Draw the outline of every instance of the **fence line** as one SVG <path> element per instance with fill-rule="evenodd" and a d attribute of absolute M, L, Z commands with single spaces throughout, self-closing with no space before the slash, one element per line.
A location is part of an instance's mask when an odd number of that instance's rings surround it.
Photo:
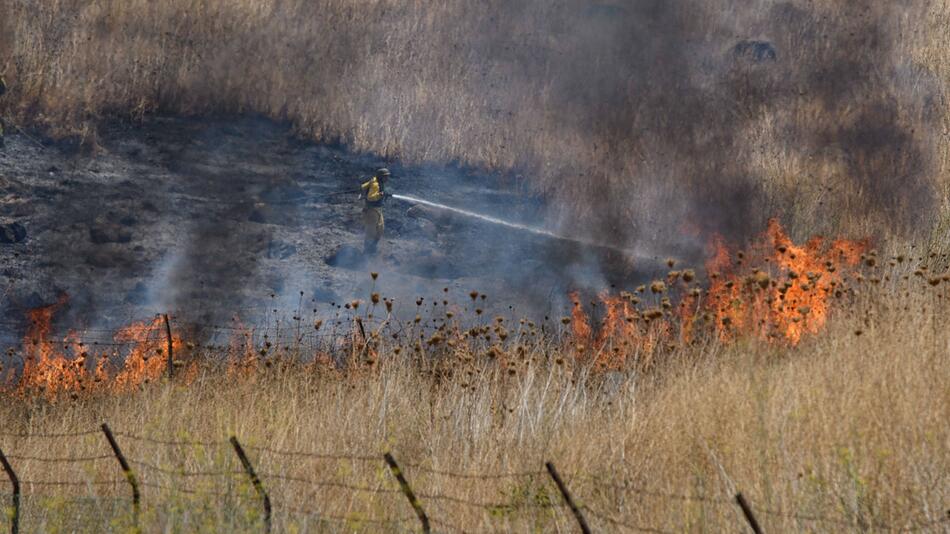
<path fill-rule="evenodd" d="M 236 476 L 243 475 L 243 471 L 195 471 L 179 470 L 160 467 L 141 460 L 130 459 L 129 461 L 131 464 L 143 467 L 148 470 L 164 474 L 188 477 L 207 477 Z"/>
<path fill-rule="evenodd" d="M 98 434 L 101 432 L 97 430 L 90 431 L 86 431 L 63 433 L 30 434 L 16 433 L 6 433 L 0 432 L 0 437 L 23 438 L 21 439 L 31 438 L 54 439 L 74 437 L 79 437 L 89 435 Z"/>
<path fill-rule="evenodd" d="M 613 490 L 647 496 L 673 500 L 704 502 L 708 502 L 725 505 L 733 505 L 734 501 L 729 499 L 696 495 L 679 494 L 645 489 L 636 486 L 625 484 L 618 484 L 601 481 L 589 475 L 576 475 L 572 478 L 577 478 L 585 481 L 597 487 L 613 489 Z"/>
<path fill-rule="evenodd" d="M 51 481 L 41 480 L 37 481 L 31 480 L 20 480 L 21 485 L 29 485 L 54 487 L 58 486 L 69 487 L 100 486 L 117 485 L 126 483 L 126 480 L 122 479 L 113 479 L 115 480 L 101 481 L 88 480 L 84 481 Z"/>
<path fill-rule="evenodd" d="M 300 508 L 279 504 L 275 504 L 275 509 L 282 510 L 298 515 L 316 515 L 318 521 L 329 521 L 341 523 L 358 523 L 385 524 L 394 525 L 412 522 L 418 519 L 413 516 L 407 516 L 399 518 L 394 518 L 364 517 L 357 514 L 349 517 L 323 513 L 318 510 L 313 510 Z"/>
<path fill-rule="evenodd" d="M 908 519 L 898 524 L 887 524 L 861 518 L 849 519 L 784 511 L 759 506 L 739 493 L 734 501 L 716 497 L 672 493 L 624 484 L 605 483 L 590 475 L 576 474 L 568 478 L 568 482 L 581 482 L 570 491 L 548 462 L 548 471 L 566 502 L 485 502 L 439 492 L 415 491 L 392 456 L 387 453 L 374 456 L 284 450 L 248 445 L 246 449 L 278 457 L 369 462 L 377 462 L 381 470 L 387 463 L 401 489 L 365 486 L 350 483 L 257 471 L 234 438 L 231 442 L 245 470 L 190 470 L 165 467 L 123 454 L 116 437 L 167 447 L 224 445 L 226 441 L 165 440 L 124 432 L 112 432 L 104 423 L 100 430 L 47 434 L 0 433 L 0 437 L 51 439 L 77 438 L 105 432 L 113 455 L 40 456 L 9 454 L 4 455 L 4 467 L 14 491 L 13 511 L 7 515 L 11 522 L 11 531 L 16 532 L 22 517 L 20 510 L 24 498 L 37 495 L 20 493 L 23 487 L 116 488 L 128 484 L 132 487 L 132 495 L 118 499 L 130 503 L 138 526 L 140 501 L 144 500 L 139 487 L 199 496 L 218 497 L 234 496 L 233 488 L 223 492 L 213 487 L 205 489 L 175 484 L 164 484 L 139 479 L 142 474 L 157 474 L 177 478 L 248 476 L 264 506 L 265 525 L 270 525 L 272 508 L 290 514 L 315 516 L 315 520 L 355 524 L 363 523 L 385 525 L 403 524 L 418 519 L 427 533 L 432 525 L 452 531 L 471 532 L 440 517 L 430 517 L 426 504 L 434 505 L 437 511 L 446 503 L 482 510 L 491 517 L 521 509 L 571 509 L 583 532 L 588 532 L 585 513 L 598 522 L 628 531 L 661 534 L 670 532 L 659 527 L 633 524 L 605 513 L 583 502 L 583 489 L 590 486 L 675 501 L 709 502 L 718 505 L 737 505 L 755 533 L 763 530 L 756 515 L 792 521 L 876 531 L 919 532 L 950 525 L 950 510 L 938 519 Z M 264 483 L 276 486 L 279 481 L 315 487 L 339 489 L 374 495 L 406 495 L 416 515 L 393 518 L 353 515 L 338 516 L 281 502 L 271 503 Z M 17 462 L 30 462 L 64 464 L 92 464 L 112 458 L 118 459 L 123 477 L 109 480 L 42 480 L 20 479 L 16 474 Z M 545 475 L 544 471 L 532 471 L 489 473 L 470 473 L 430 468 L 420 463 L 406 463 L 414 473 L 445 477 L 451 480 L 514 480 Z M 312 492 L 302 500 L 313 502 L 319 492 Z M 89 497 L 106 498 L 95 494 Z"/>
<path fill-rule="evenodd" d="M 320 453 L 310 452 L 281 450 L 258 446 L 246 445 L 246 449 L 278 455 L 286 456 L 311 458 L 316 459 L 339 460 L 346 460 L 375 462 L 379 461 L 380 455 L 352 455 L 328 453 Z"/>
<path fill-rule="evenodd" d="M 362 486 L 339 482 L 329 481 L 321 481 L 299 477 L 287 476 L 269 473 L 259 473 L 263 478 L 304 484 L 321 487 L 327 487 L 351 490 L 357 492 L 391 494 L 398 494 L 400 490 Z"/>
<path fill-rule="evenodd" d="M 108 455 L 77 457 L 42 457 L 23 455 L 7 455 L 7 458 L 12 460 L 29 461 L 33 461 L 43 463 L 70 463 L 91 462 L 110 459 L 114 456 Z"/>
<path fill-rule="evenodd" d="M 117 436 L 123 437 L 138 441 L 167 446 L 200 446 L 209 447 L 220 446 L 228 443 L 225 441 L 200 441 L 178 440 L 165 440 L 142 436 L 124 432 L 113 432 Z"/>
<path fill-rule="evenodd" d="M 659 534 L 673 534 L 672 532 L 650 527 L 646 527 L 630 524 L 610 517 L 605 514 L 599 512 L 595 509 L 584 505 L 583 510 L 587 512 L 592 516 L 602 521 L 610 524 L 614 526 L 618 526 L 632 531 Z"/>
<path fill-rule="evenodd" d="M 420 464 L 405 463 L 409 468 L 425 473 L 440 476 L 444 476 L 448 478 L 463 479 L 485 480 L 515 478 L 536 477 L 544 476 L 546 473 L 542 471 L 509 472 L 489 474 L 473 473 L 463 473 L 450 471 L 438 470 L 424 467 Z"/>

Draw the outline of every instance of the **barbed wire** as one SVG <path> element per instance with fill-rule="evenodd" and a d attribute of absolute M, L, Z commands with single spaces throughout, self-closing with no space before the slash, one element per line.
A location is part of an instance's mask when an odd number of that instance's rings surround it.
<path fill-rule="evenodd" d="M 313 486 L 335 488 L 367 493 L 390 494 L 399 494 L 400 490 L 384 488 L 374 488 L 366 486 L 361 486 L 345 483 L 333 481 L 324 481 L 292 476 L 283 475 L 271 473 L 258 473 L 258 476 L 263 479 L 272 479 L 305 484 Z"/>
<path fill-rule="evenodd" d="M 709 502 L 726 505 L 732 505 L 735 503 L 731 499 L 694 495 L 670 493 L 656 490 L 652 490 L 626 484 L 618 484 L 601 481 L 589 475 L 575 474 L 570 476 L 570 478 L 586 481 L 597 487 L 608 488 L 619 491 L 660 498 L 685 501 L 696 501 Z"/>
<path fill-rule="evenodd" d="M 274 508 L 295 514 L 302 515 L 318 515 L 317 519 L 323 521 L 330 521 L 344 523 L 361 523 L 384 524 L 393 524 L 391 525 L 413 522 L 419 519 L 415 516 L 406 516 L 395 518 L 361 517 L 343 516 L 325 513 L 317 510 L 312 510 L 294 507 L 288 505 L 282 504 L 275 504 Z"/>
<path fill-rule="evenodd" d="M 420 471 L 424 473 L 451 478 L 462 479 L 489 480 L 495 479 L 518 478 L 538 476 L 547 476 L 544 471 L 509 472 L 488 474 L 478 473 L 465 473 L 442 470 L 432 469 L 416 463 L 401 462 L 401 464 L 411 469 Z"/>
<path fill-rule="evenodd" d="M 110 459 L 114 459 L 114 456 L 109 455 L 66 457 L 44 457 L 23 455 L 7 454 L 6 458 L 14 460 L 25 461 L 32 461 L 44 463 L 74 463 L 91 462 Z"/>
<path fill-rule="evenodd" d="M 63 433 L 42 433 L 36 434 L 14 433 L 6 433 L 0 432 L 0 437 L 6 437 L 27 439 L 31 438 L 50 439 L 55 439 L 86 436 L 87 435 L 99 434 L 102 432 L 98 430 L 89 430 L 91 431 L 86 431 Z"/>
<path fill-rule="evenodd" d="M 97 486 L 127 484 L 127 480 L 116 479 L 109 481 L 95 481 L 91 480 L 87 481 L 68 481 L 26 480 L 20 480 L 20 485 L 50 486 L 51 487 L 61 486 L 68 487 L 80 487 L 92 485 Z"/>
<path fill-rule="evenodd" d="M 428 499 L 432 501 L 441 501 L 450 502 L 476 508 L 480 508 L 491 511 L 504 510 L 513 510 L 521 508 L 538 508 L 542 509 L 559 508 L 566 506 L 560 502 L 551 502 L 547 503 L 537 502 L 503 503 L 493 503 L 471 500 L 441 493 L 433 493 L 417 492 L 416 496 L 420 498 Z"/>
<path fill-rule="evenodd" d="M 673 532 L 664 530 L 657 528 L 630 524 L 613 518 L 594 509 L 586 505 L 581 508 L 592 516 L 602 521 L 636 532 L 643 532 L 655 534 L 674 534 Z"/>
<path fill-rule="evenodd" d="M 223 440 L 209 441 L 170 440 L 157 439 L 151 437 L 138 435 L 125 432 L 113 431 L 114 435 L 123 437 L 138 441 L 167 446 L 196 446 L 213 447 L 227 444 L 228 442 Z"/>
<path fill-rule="evenodd" d="M 138 481 L 138 485 L 155 489 L 166 490 L 174 492 L 179 492 L 191 495 L 205 495 L 219 497 L 232 495 L 232 493 L 218 491 L 213 489 L 205 490 L 200 490 L 176 485 L 175 487 L 167 486 L 152 482 L 146 481 Z"/>
<path fill-rule="evenodd" d="M 274 449 L 260 446 L 246 445 L 245 448 L 256 451 L 285 456 L 299 457 L 330 460 L 347 460 L 369 462 L 381 462 L 383 457 L 381 453 L 377 455 L 352 455 L 329 453 L 320 453 L 300 451 L 294 451 Z"/>
<path fill-rule="evenodd" d="M 144 461 L 129 458 L 129 462 L 149 470 L 165 474 L 186 477 L 199 477 L 204 476 L 208 477 L 229 476 L 236 476 L 245 475 L 246 473 L 242 471 L 224 471 L 220 470 L 210 471 L 190 471 L 170 469 L 157 466 Z"/>

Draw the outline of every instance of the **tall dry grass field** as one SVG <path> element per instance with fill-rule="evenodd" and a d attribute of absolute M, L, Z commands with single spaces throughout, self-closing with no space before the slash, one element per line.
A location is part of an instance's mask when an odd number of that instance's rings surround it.
<path fill-rule="evenodd" d="M 598 531 L 738 532 L 745 523 L 731 497 L 746 494 L 767 532 L 945 531 L 950 498 L 950 402 L 948 313 L 946 272 L 950 225 L 950 110 L 948 106 L 950 2 L 808 2 L 643 2 L 593 5 L 587 2 L 262 0 L 0 0 L 0 66 L 11 88 L 0 104 L 6 122 L 95 146 L 97 123 L 154 113 L 203 114 L 256 113 L 290 121 L 303 136 L 410 160 L 451 161 L 508 171 L 547 197 L 570 231 L 612 236 L 619 244 L 676 237 L 684 223 L 738 238 L 768 216 L 781 216 L 796 238 L 812 232 L 876 237 L 888 249 L 881 257 L 909 256 L 866 277 L 832 314 L 826 329 L 794 346 L 750 336 L 698 335 L 691 343 L 662 347 L 611 372 L 595 370 L 557 330 L 514 335 L 451 349 L 443 339 L 427 360 L 412 340 L 382 340 L 372 361 L 358 360 L 346 372 L 274 358 L 249 372 L 203 365 L 188 382 L 154 383 L 123 394 L 14 398 L 0 406 L 0 446 L 24 481 L 24 530 L 51 532 L 131 531 L 129 488 L 97 426 L 108 421 L 143 487 L 142 523 L 149 532 L 260 531 L 262 508 L 227 439 L 233 434 L 244 444 L 273 501 L 276 529 L 288 532 L 410 530 L 417 521 L 380 455 L 392 451 L 439 530 L 568 532 L 576 526 L 542 466 L 552 460 Z M 736 53 L 741 40 L 768 41 L 777 53 L 775 60 Z M 908 240 L 934 256 L 907 253 Z"/>
<path fill-rule="evenodd" d="M 371 360 L 364 351 L 347 371 L 280 358 L 228 368 L 203 367 L 188 383 L 154 383 L 126 393 L 4 402 L 0 443 L 24 482 L 24 524 L 39 531 L 124 531 L 131 528 L 129 489 L 98 425 L 108 421 L 143 487 L 142 522 L 148 531 L 258 531 L 263 509 L 226 438 L 236 435 L 244 445 L 271 498 L 278 530 L 290 532 L 404 531 L 418 526 L 411 509 L 382 460 L 382 452 L 392 451 L 439 531 L 574 531 L 574 521 L 542 466 L 554 461 L 596 531 L 623 531 L 649 528 L 664 532 L 741 532 L 745 523 L 731 497 L 739 490 L 748 498 L 768 532 L 940 532 L 947 528 L 950 462 L 950 382 L 945 371 L 950 335 L 945 327 L 949 283 L 938 277 L 913 275 L 905 262 L 870 272 L 818 336 L 807 336 L 795 347 L 746 336 L 723 341 L 717 333 L 657 352 L 648 370 L 633 363 L 612 373 L 595 370 L 556 330 L 538 337 L 530 326 L 480 346 L 477 338 L 463 345 L 427 342 L 425 359 L 414 350 L 416 335 L 380 341 Z M 43 461 L 79 457 L 76 463 Z"/>

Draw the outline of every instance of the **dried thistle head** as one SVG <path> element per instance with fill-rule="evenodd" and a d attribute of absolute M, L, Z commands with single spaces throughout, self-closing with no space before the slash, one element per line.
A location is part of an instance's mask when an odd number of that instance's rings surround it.
<path fill-rule="evenodd" d="M 651 292 L 655 294 L 659 294 L 666 291 L 666 284 L 662 281 L 656 280 L 651 283 L 650 288 Z"/>
<path fill-rule="evenodd" d="M 693 269 L 685 269 L 682 273 L 682 278 L 685 282 L 689 283 L 693 281 L 696 277 L 695 272 Z"/>
<path fill-rule="evenodd" d="M 378 304 L 380 300 L 380 294 L 375 292 L 371 294 L 371 300 L 374 305 Z"/>
<path fill-rule="evenodd" d="M 371 272 L 370 274 L 372 279 L 375 280 L 377 279 L 379 275 L 378 272 Z"/>
<path fill-rule="evenodd" d="M 469 294 L 470 298 L 474 301 L 478 298 L 479 293 L 476 291 L 471 291 Z"/>

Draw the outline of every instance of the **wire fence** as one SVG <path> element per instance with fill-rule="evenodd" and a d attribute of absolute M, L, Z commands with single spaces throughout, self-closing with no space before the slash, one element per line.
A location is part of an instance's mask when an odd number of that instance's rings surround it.
<path fill-rule="evenodd" d="M 112 430 L 104 423 L 99 430 L 64 433 L 22 433 L 0 432 L 0 437 L 9 440 L 59 440 L 103 434 L 110 447 L 101 454 L 80 454 L 65 456 L 19 454 L 0 450 L 0 462 L 10 482 L 12 505 L 8 514 L 12 533 L 17 533 L 22 519 L 21 508 L 23 500 L 50 496 L 34 490 L 48 488 L 69 488 L 84 489 L 110 488 L 109 495 L 56 496 L 62 502 L 104 498 L 118 503 L 126 502 L 136 529 L 140 528 L 142 502 L 156 493 L 166 493 L 166 498 L 155 497 L 153 505 L 166 503 L 168 495 L 183 495 L 217 499 L 240 499 L 249 507 L 260 507 L 260 526 L 268 533 L 273 527 L 275 510 L 284 517 L 300 517 L 322 523 L 409 528 L 416 521 L 423 532 L 431 532 L 433 528 L 454 532 L 478 532 L 454 523 L 451 514 L 482 517 L 476 524 L 490 526 L 492 521 L 514 517 L 516 513 L 547 514 L 560 521 L 573 520 L 584 534 L 592 531 L 588 518 L 599 530 L 664 534 L 673 531 L 664 525 L 641 524 L 624 515 L 624 508 L 614 505 L 610 511 L 586 501 L 587 494 L 609 492 L 625 496 L 649 497 L 676 503 L 697 503 L 719 507 L 733 507 L 735 517 L 755 533 L 764 532 L 758 518 L 790 522 L 802 528 L 838 531 L 847 528 L 863 531 L 922 532 L 950 529 L 950 510 L 937 517 L 909 519 L 900 524 L 887 524 L 864 517 L 844 518 L 785 511 L 754 505 L 739 492 L 733 498 L 670 492 L 623 483 L 619 484 L 578 472 L 562 478 L 553 463 L 545 464 L 546 470 L 494 472 L 467 472 L 431 468 L 423 463 L 399 463 L 390 453 L 349 454 L 277 449 L 258 445 L 242 446 L 236 437 L 221 441 L 173 440 Z M 259 466 L 282 466 L 302 461 L 312 461 L 339 467 L 338 462 L 350 462 L 377 467 L 374 484 L 257 470 Z M 319 503 L 326 491 L 346 493 L 351 500 L 369 496 L 391 499 L 403 496 L 406 510 L 399 516 L 395 501 L 386 500 L 387 515 L 355 512 L 340 515 L 301 503 Z M 524 488 L 524 481 L 547 485 L 548 490 L 492 502 L 448 493 L 444 490 L 481 481 L 509 481 Z M 224 453 L 230 447 L 241 468 L 186 468 L 183 447 L 198 451 L 211 447 Z M 80 465 L 87 469 L 80 480 L 19 479 L 18 470 L 33 465 L 65 464 Z M 176 466 L 166 466 L 128 454 L 145 444 L 160 448 L 176 460 Z M 105 461 L 116 461 L 121 478 L 113 476 L 105 479 L 100 464 Z M 445 481 L 438 491 L 415 488 L 414 484 L 436 478 Z M 271 502 L 271 491 L 286 488 L 286 500 Z M 126 487 L 131 498 L 116 497 Z M 378 476 L 388 468 L 390 477 Z M 91 465 L 100 467 L 95 477 Z"/>

